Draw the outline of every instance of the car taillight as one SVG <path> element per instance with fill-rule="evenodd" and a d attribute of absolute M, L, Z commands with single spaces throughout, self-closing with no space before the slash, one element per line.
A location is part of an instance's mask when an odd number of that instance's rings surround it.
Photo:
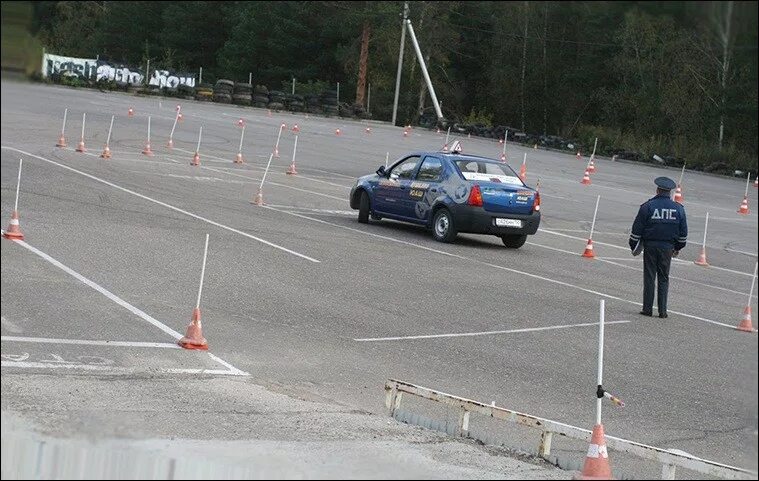
<path fill-rule="evenodd" d="M 482 195 L 479 185 L 474 184 L 470 192 L 468 200 L 468 204 L 474 206 L 483 206 L 483 202 Z"/>
<path fill-rule="evenodd" d="M 533 209 L 535 212 L 540 211 L 540 195 L 537 191 L 535 194 Z"/>

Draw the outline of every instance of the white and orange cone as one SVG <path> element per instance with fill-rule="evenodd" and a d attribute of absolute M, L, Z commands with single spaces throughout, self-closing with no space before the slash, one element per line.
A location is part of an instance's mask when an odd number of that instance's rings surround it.
<path fill-rule="evenodd" d="M 199 151 L 201 143 L 202 135 L 202 127 L 203 129 L 202 125 L 199 129 L 199 134 L 197 146 L 192 160 L 189 165 L 195 166 L 199 166 L 200 164 L 200 160 Z"/>
<path fill-rule="evenodd" d="M 367 134 L 371 134 L 371 129 L 370 127 L 366 127 L 365 129 L 365 133 Z"/>
<path fill-rule="evenodd" d="M 177 342 L 180 346 L 186 349 L 197 350 L 208 350 L 208 344 L 202 332 L 201 315 L 199 308 L 194 308 L 192 314 L 191 322 L 187 327 L 186 334 Z"/>
<path fill-rule="evenodd" d="M 520 167 L 519 177 L 524 183 L 526 180 L 526 172 L 527 174 L 526 167 L 526 155 L 525 153 L 523 160 L 523 162 Z"/>
<path fill-rule="evenodd" d="M 200 159 L 199 152 L 196 151 L 190 164 L 190 165 L 195 166 L 199 166 L 200 164 Z"/>
<path fill-rule="evenodd" d="M 749 214 L 749 210 L 747 196 L 744 196 L 743 200 L 741 203 L 737 212 L 740 214 L 745 215 Z"/>
<path fill-rule="evenodd" d="M 299 126 L 296 124 L 294 124 L 291 130 L 294 133 L 299 133 L 300 131 Z"/>
<path fill-rule="evenodd" d="M 142 154 L 143 154 L 150 157 L 154 156 L 154 154 L 152 150 L 151 151 L 150 141 L 146 142 L 145 148 L 142 150 Z"/>
<path fill-rule="evenodd" d="M 340 136 L 341 135 L 341 131 L 338 127 L 335 131 L 335 134 L 336 136 Z"/>
<path fill-rule="evenodd" d="M 234 162 L 236 164 L 243 164 L 244 162 L 241 152 L 238 152 L 236 155 Z"/>
<path fill-rule="evenodd" d="M 291 175 L 297 175 L 297 172 L 295 162 L 296 152 L 297 150 L 298 136 L 296 135 L 294 143 L 293 154 L 291 163 L 287 170 L 285 172 L 286 174 Z"/>
<path fill-rule="evenodd" d="M 673 198 L 674 201 L 680 204 L 684 204 L 684 198 L 682 194 L 682 190 L 681 185 L 678 184 L 675 191 Z"/>
<path fill-rule="evenodd" d="M 585 185 L 590 185 L 591 183 L 591 181 L 588 170 L 586 169 L 582 178 L 581 183 Z"/>
<path fill-rule="evenodd" d="M 581 157 L 581 153 L 579 150 L 576 155 L 577 160 L 581 160 L 582 156 Z"/>
<path fill-rule="evenodd" d="M 752 309 L 750 305 L 747 305 L 744 309 L 743 315 L 742 319 L 736 328 L 738 330 L 746 332 L 753 332 L 754 330 L 752 320 L 752 315 L 751 313 Z"/>
<path fill-rule="evenodd" d="M 110 159 L 112 155 L 108 145 L 106 144 L 103 151 L 100 156 L 102 158 L 106 159 Z"/>
<path fill-rule="evenodd" d="M 81 134 L 80 140 L 75 150 L 78 152 L 83 153 L 87 150 L 85 146 L 84 137 L 86 114 L 87 113 L 83 113 L 82 129 Z"/>
<path fill-rule="evenodd" d="M 65 138 L 65 127 L 67 116 L 67 109 L 68 111 L 67 107 L 64 111 L 64 116 L 61 133 L 57 143 L 56 142 L 56 147 L 64 148 L 68 146 L 67 145 Z"/>
<path fill-rule="evenodd" d="M 62 132 L 56 144 L 56 147 L 60 147 L 63 148 L 67 147 L 67 144 L 63 133 Z"/>
<path fill-rule="evenodd" d="M 167 148 L 171 150 L 174 146 L 174 143 L 172 138 L 170 138 L 167 143 Z"/>
<path fill-rule="evenodd" d="M 593 249 L 593 246 L 592 239 L 589 238 L 587 241 L 586 247 L 582 255 L 582 257 L 594 259 L 595 257 Z"/>
<path fill-rule="evenodd" d="M 259 206 L 263 206 L 264 204 L 263 196 L 261 188 L 259 188 L 254 198 L 251 202 L 252 203 Z"/>
<path fill-rule="evenodd" d="M 403 131 L 403 135 L 404 139 L 406 137 L 408 137 L 408 130 L 404 129 Z"/>
<path fill-rule="evenodd" d="M 237 126 L 239 127 L 243 127 L 245 124 L 244 120 L 241 118 L 239 118 L 237 122 Z"/>
<path fill-rule="evenodd" d="M 129 107 L 128 111 L 128 115 L 129 117 L 133 117 L 134 115 L 134 109 L 131 107 Z"/>
<path fill-rule="evenodd" d="M 753 183 L 754 188 L 759 188 L 759 174 L 755 179 L 754 185 Z"/>
<path fill-rule="evenodd" d="M 3 237 L 12 240 L 24 240 L 24 235 L 20 229 L 19 216 L 17 210 L 13 210 L 11 216 L 8 229 L 4 232 Z"/>
<path fill-rule="evenodd" d="M 582 471 L 575 479 L 586 480 L 606 480 L 613 479 L 608 458 L 608 452 L 605 440 L 604 429 L 602 424 L 596 424 L 593 428 L 589 448 L 587 453 Z"/>
<path fill-rule="evenodd" d="M 500 158 L 500 159 L 502 162 L 506 162 L 507 161 L 507 157 L 505 153 L 501 153 Z"/>
<path fill-rule="evenodd" d="M 693 263 L 700 266 L 709 266 L 709 265 L 706 258 L 706 253 L 705 248 L 706 247 L 702 246 L 698 259 Z"/>
<path fill-rule="evenodd" d="M 588 165 L 588 172 L 591 173 L 595 173 L 596 169 L 594 164 L 594 160 L 591 156 L 591 158 Z"/>

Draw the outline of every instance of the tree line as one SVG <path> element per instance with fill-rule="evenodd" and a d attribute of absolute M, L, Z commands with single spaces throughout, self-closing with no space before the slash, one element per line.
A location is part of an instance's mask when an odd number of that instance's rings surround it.
<path fill-rule="evenodd" d="M 655 153 L 686 161 L 689 167 L 725 172 L 737 169 L 757 171 L 757 2 L 565 2 L 511 2 L 411 1 L 408 10 L 445 116 L 479 123 L 507 125 L 528 133 L 576 138 L 587 145 L 597 136 L 601 145 L 641 152 L 646 159 Z M 195 71 L 202 66 L 204 81 L 225 78 L 246 82 L 251 71 L 254 83 L 282 89 L 294 79 L 340 85 L 342 99 L 366 103 L 370 95 L 373 118 L 390 120 L 395 84 L 403 1 L 328 1 L 222 2 L 34 1 L 32 32 L 51 53 L 99 58 L 131 65 L 151 64 L 162 68 Z M 398 119 L 399 123 L 414 123 L 432 107 L 413 48 L 406 42 Z M 363 63 L 366 83 L 358 78 Z"/>

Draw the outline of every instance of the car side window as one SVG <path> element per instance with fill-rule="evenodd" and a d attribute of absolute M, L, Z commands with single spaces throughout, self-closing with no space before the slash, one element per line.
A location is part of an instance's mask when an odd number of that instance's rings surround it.
<path fill-rule="evenodd" d="M 427 156 L 423 162 L 417 175 L 417 181 L 438 182 L 441 180 L 443 168 L 441 160 L 437 158 Z"/>
<path fill-rule="evenodd" d="M 412 156 L 407 158 L 393 168 L 390 173 L 390 179 L 411 179 L 421 159 L 421 156 Z"/>

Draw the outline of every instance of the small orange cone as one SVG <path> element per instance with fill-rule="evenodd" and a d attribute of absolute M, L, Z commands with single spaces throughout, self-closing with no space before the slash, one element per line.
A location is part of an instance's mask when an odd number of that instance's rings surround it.
<path fill-rule="evenodd" d="M 300 132 L 299 126 L 296 124 L 294 124 L 291 130 L 292 132 L 296 133 Z"/>
<path fill-rule="evenodd" d="M 367 134 L 371 134 L 371 128 L 367 127 L 366 126 L 365 133 Z"/>
<path fill-rule="evenodd" d="M 287 129 L 287 125 L 284 123 L 282 123 L 280 127 L 283 130 Z"/>
<path fill-rule="evenodd" d="M 759 174 L 756 179 L 755 177 L 755 181 L 753 185 L 755 188 L 759 188 Z"/>
<path fill-rule="evenodd" d="M 255 194 L 254 200 L 250 202 L 252 203 L 259 206 L 263 206 L 264 204 L 262 192 L 261 188 L 259 188 L 256 195 Z"/>
<path fill-rule="evenodd" d="M 335 135 L 339 136 L 340 134 L 341 136 L 341 132 L 339 128 L 338 127 L 335 131 Z"/>
<path fill-rule="evenodd" d="M 581 181 L 582 184 L 586 185 L 590 185 L 591 183 L 591 182 L 588 170 L 586 169 L 584 173 L 584 175 Z"/>
<path fill-rule="evenodd" d="M 196 151 L 190 164 L 190 165 L 195 166 L 199 166 L 200 164 L 200 160 L 199 153 Z"/>
<path fill-rule="evenodd" d="M 700 266 L 709 266 L 706 257 L 705 247 L 702 246 L 698 259 L 693 263 Z"/>
<path fill-rule="evenodd" d="M 296 175 L 297 173 L 296 167 L 294 161 L 293 161 L 288 168 L 285 173 L 289 175 Z"/>
<path fill-rule="evenodd" d="M 62 132 L 56 144 L 56 147 L 60 147 L 63 148 L 67 147 L 67 144 L 64 136 Z"/>
<path fill-rule="evenodd" d="M 130 117 L 134 116 L 134 109 L 131 107 L 129 107 L 128 112 L 128 116 Z"/>
<path fill-rule="evenodd" d="M 525 162 L 523 162 L 520 167 L 519 177 L 524 183 L 526 180 L 526 166 Z"/>
<path fill-rule="evenodd" d="M 77 152 L 83 153 L 87 151 L 86 150 L 85 144 L 83 138 L 82 138 L 78 144 L 76 149 L 76 153 Z"/>
<path fill-rule="evenodd" d="M 682 194 L 682 190 L 680 185 L 678 185 L 675 191 L 675 193 L 673 199 L 676 203 L 683 204 L 684 202 L 684 198 Z"/>
<path fill-rule="evenodd" d="M 603 424 L 596 424 L 592 431 L 591 440 L 582 471 L 575 479 L 586 480 L 606 480 L 613 479 L 608 459 L 608 453 L 605 441 Z"/>
<path fill-rule="evenodd" d="M 436 134 L 440 134 L 441 132 L 440 128 L 438 126 L 436 129 Z"/>
<path fill-rule="evenodd" d="M 15 209 L 12 213 L 8 229 L 7 229 L 3 235 L 6 238 L 12 240 L 23 240 L 24 236 L 20 229 L 19 218 L 18 213 Z"/>
<path fill-rule="evenodd" d="M 242 164 L 244 163 L 242 155 L 239 151 L 234 161 L 235 164 Z"/>
<path fill-rule="evenodd" d="M 577 160 L 581 160 L 582 156 L 581 157 L 581 153 L 579 150 L 576 155 Z"/>
<path fill-rule="evenodd" d="M 406 130 L 404 129 L 403 133 L 403 137 L 408 137 L 408 130 Z"/>
<path fill-rule="evenodd" d="M 208 344 L 202 333 L 201 314 L 199 308 L 194 308 L 193 310 L 191 322 L 187 328 L 185 336 L 181 338 L 178 342 L 180 346 L 186 349 L 199 350 L 208 350 Z"/>
<path fill-rule="evenodd" d="M 243 127 L 245 124 L 244 120 L 241 118 L 239 118 L 237 122 L 237 126 L 239 127 Z"/>
<path fill-rule="evenodd" d="M 151 149 L 150 142 L 147 142 L 144 149 L 143 148 L 142 154 L 151 157 L 155 155 Z"/>
<path fill-rule="evenodd" d="M 173 144 L 173 139 L 170 138 L 167 144 L 167 146 L 169 149 L 173 149 L 174 143 Z"/>
<path fill-rule="evenodd" d="M 504 139 L 499 139 L 499 144 L 503 145 L 502 144 L 504 143 L 503 140 Z"/>
<path fill-rule="evenodd" d="M 745 215 L 749 214 L 749 210 L 748 205 L 747 196 L 744 196 L 743 200 L 740 205 L 739 209 L 737 212 L 740 214 Z"/>
<path fill-rule="evenodd" d="M 593 158 L 591 158 L 588 165 L 588 172 L 591 173 L 595 173 L 596 170 L 595 167 Z"/>
<path fill-rule="evenodd" d="M 582 255 L 582 257 L 591 258 L 591 259 L 596 257 L 595 256 L 593 250 L 593 244 L 591 239 L 589 238 L 587 242 L 586 247 Z"/>
<path fill-rule="evenodd" d="M 754 330 L 752 322 L 751 311 L 751 306 L 747 305 L 744 309 L 744 314 L 743 318 L 739 324 L 735 329 L 746 332 L 753 332 Z"/>
<path fill-rule="evenodd" d="M 507 161 L 507 157 L 505 153 L 501 153 L 500 158 L 500 159 L 502 162 L 506 162 Z"/>
<path fill-rule="evenodd" d="M 106 145 L 103 151 L 100 156 L 102 158 L 107 159 L 111 158 L 111 152 L 108 145 Z"/>

